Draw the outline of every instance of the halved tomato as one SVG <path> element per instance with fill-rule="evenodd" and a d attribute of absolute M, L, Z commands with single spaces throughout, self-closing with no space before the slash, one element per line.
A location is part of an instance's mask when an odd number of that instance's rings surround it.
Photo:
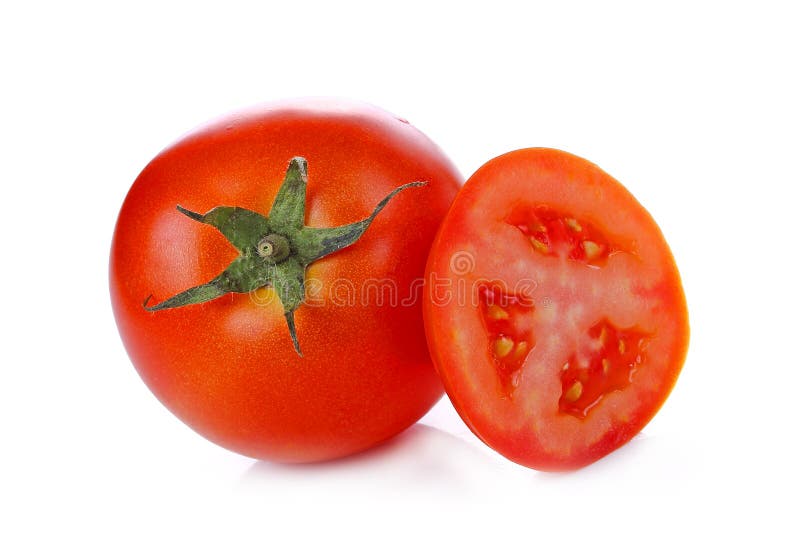
<path fill-rule="evenodd" d="M 687 309 L 679 275 L 669 248 L 653 218 L 622 185 L 592 163 L 562 151 L 538 148 L 514 151 L 488 162 L 467 181 L 443 222 L 428 259 L 428 295 L 424 306 L 427 338 L 438 371 L 454 406 L 468 425 L 485 443 L 515 462 L 538 469 L 558 470 L 578 468 L 599 459 L 631 439 L 656 414 L 674 385 L 686 355 L 689 335 Z"/>

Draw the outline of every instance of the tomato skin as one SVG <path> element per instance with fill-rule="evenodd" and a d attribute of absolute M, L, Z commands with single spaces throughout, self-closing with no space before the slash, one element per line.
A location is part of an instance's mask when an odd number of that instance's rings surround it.
<path fill-rule="evenodd" d="M 648 213 L 623 186 L 589 161 L 558 150 L 537 148 L 514 151 L 491 160 L 466 181 L 443 222 L 429 254 L 426 276 L 431 277 L 424 307 L 426 333 L 434 362 L 454 406 L 469 428 L 484 442 L 514 462 L 541 470 L 571 470 L 590 464 L 626 443 L 652 419 L 674 386 L 686 355 L 689 336 L 688 314 L 678 271 L 664 237 Z M 461 291 L 470 292 L 482 281 L 499 281 L 510 287 L 529 277 L 535 285 L 526 328 L 517 328 L 515 343 L 525 342 L 526 356 L 513 380 L 506 377 L 492 350 L 492 329 L 486 315 L 498 315 L 496 307 L 489 313 L 473 303 L 442 303 L 441 294 L 433 291 L 436 280 L 455 285 L 462 281 Z M 630 384 L 620 389 L 609 388 L 598 401 L 591 400 L 585 418 L 560 410 L 566 396 L 577 400 L 588 388 L 571 390 L 561 383 L 569 367 L 591 350 L 611 350 L 589 334 L 610 317 L 612 338 L 643 338 L 635 361 L 626 343 L 614 344 L 616 359 L 631 357 Z M 611 245 L 597 260 L 575 261 L 573 244 L 560 255 L 530 231 L 547 220 L 552 212 L 558 214 L 579 233 L 562 226 L 555 239 L 591 232 Z M 519 215 L 538 211 L 541 218 L 518 223 Z M 501 355 L 511 361 L 510 341 L 499 345 Z M 469 268 L 459 268 L 458 259 L 469 258 Z M 508 307 L 500 315 L 514 314 Z"/>
<path fill-rule="evenodd" d="M 113 310 L 125 348 L 141 377 L 162 403 L 195 431 L 226 448 L 254 458 L 288 462 L 320 461 L 355 453 L 393 436 L 418 420 L 443 394 L 428 353 L 422 323 L 420 296 L 407 303 L 423 273 L 430 242 L 462 180 L 452 163 L 427 137 L 404 121 L 370 105 L 330 99 L 303 99 L 263 106 L 225 117 L 195 130 L 158 155 L 140 174 L 124 201 L 114 233 L 110 262 L 110 287 Z M 278 298 L 266 288 L 247 294 L 229 294 L 206 303 L 149 313 L 141 305 L 149 294 L 160 300 L 214 277 L 238 255 L 218 231 L 178 214 L 176 204 L 201 213 L 223 204 L 268 214 L 289 160 L 297 155 L 308 159 L 307 227 L 332 227 L 365 219 L 384 196 L 401 184 L 423 179 L 429 185 L 399 194 L 379 215 L 357 243 L 310 265 L 305 278 L 310 298 L 294 314 L 304 358 L 295 353 Z M 390 280 L 397 298 L 393 304 L 390 293 L 379 304 L 378 289 Z"/>

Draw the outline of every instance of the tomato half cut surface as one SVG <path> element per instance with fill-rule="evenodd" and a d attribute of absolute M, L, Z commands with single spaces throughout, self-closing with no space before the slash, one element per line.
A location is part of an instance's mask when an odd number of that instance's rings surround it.
<path fill-rule="evenodd" d="M 627 442 L 648 423 L 666 399 L 680 372 L 687 350 L 689 334 L 687 310 L 679 275 L 669 248 L 653 218 L 622 185 L 592 163 L 560 150 L 537 148 L 511 152 L 486 163 L 466 182 L 443 222 L 429 257 L 425 319 L 426 333 L 434 361 L 451 400 L 464 421 L 485 443 L 516 463 L 543 470 L 575 469 L 593 462 Z"/>

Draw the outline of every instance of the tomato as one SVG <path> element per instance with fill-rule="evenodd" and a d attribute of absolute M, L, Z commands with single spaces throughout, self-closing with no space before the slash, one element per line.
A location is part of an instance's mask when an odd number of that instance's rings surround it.
<path fill-rule="evenodd" d="M 140 174 L 127 195 L 117 221 L 110 258 L 110 289 L 114 314 L 125 348 L 142 379 L 165 406 L 201 435 L 233 451 L 256 458 L 288 462 L 307 462 L 334 458 L 360 451 L 392 436 L 416 422 L 444 393 L 428 353 L 423 327 L 420 289 L 428 250 L 437 229 L 462 180 L 454 166 L 431 140 L 406 122 L 370 105 L 324 99 L 282 102 L 234 114 L 197 129 L 158 155 Z"/>
<path fill-rule="evenodd" d="M 525 149 L 505 154 L 485 164 L 465 183 L 444 220 L 431 249 L 427 271 L 429 279 L 425 308 L 425 325 L 432 356 L 454 406 L 470 428 L 488 445 L 516 463 L 543 470 L 573 469 L 589 464 L 621 446 L 644 427 L 663 403 L 675 383 L 689 345 L 687 308 L 678 272 L 667 244 L 653 219 L 623 186 L 590 162 L 567 153 L 550 149 Z"/>

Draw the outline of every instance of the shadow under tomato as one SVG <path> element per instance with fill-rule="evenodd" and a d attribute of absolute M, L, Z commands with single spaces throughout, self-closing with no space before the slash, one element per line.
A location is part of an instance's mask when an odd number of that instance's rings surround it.
<path fill-rule="evenodd" d="M 474 445 L 435 427 L 417 423 L 398 435 L 371 449 L 348 457 L 326 462 L 306 464 L 285 464 L 260 461 L 253 464 L 244 474 L 241 481 L 242 487 L 258 487 L 274 494 L 289 491 L 295 499 L 308 494 L 318 498 L 321 493 L 341 492 L 349 497 L 360 494 L 371 496 L 378 494 L 428 495 L 445 492 L 468 493 L 473 489 L 472 477 L 488 475 L 497 467 L 497 461 Z"/>
<path fill-rule="evenodd" d="M 613 496 L 622 492 L 639 497 L 687 496 L 680 487 L 691 483 L 688 479 L 697 473 L 697 455 L 695 443 L 670 436 L 663 436 L 640 433 L 620 448 L 592 464 L 574 471 L 538 474 L 531 478 L 535 489 L 545 492 L 575 493 L 590 494 L 594 496 Z"/>

